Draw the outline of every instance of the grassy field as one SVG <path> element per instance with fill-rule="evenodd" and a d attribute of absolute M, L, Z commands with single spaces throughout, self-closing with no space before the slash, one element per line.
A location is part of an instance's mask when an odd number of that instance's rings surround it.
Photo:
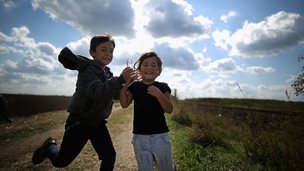
<path fill-rule="evenodd" d="M 303 103 L 294 103 L 278 101 L 252 100 L 248 100 L 250 107 L 245 103 L 238 99 L 190 99 L 192 100 L 176 101 L 174 114 L 167 119 L 171 130 L 172 143 L 174 148 L 174 156 L 178 170 L 247 170 L 251 171 L 262 170 L 304 170 L 304 152 L 303 148 L 304 140 L 304 116 Z"/>
<path fill-rule="evenodd" d="M 236 107 L 248 109 L 254 109 L 267 111 L 268 109 L 270 112 L 287 113 L 298 113 L 296 112 L 303 113 L 304 111 L 304 107 L 303 102 L 283 101 L 275 100 L 255 99 L 239 99 L 219 98 L 199 98 L 195 99 L 187 99 L 182 102 L 185 103 L 193 103 L 197 105 L 214 105 L 219 106 Z"/>
<path fill-rule="evenodd" d="M 297 171 L 304 170 L 304 152 L 303 148 L 304 140 L 304 102 L 290 102 L 266 100 L 238 99 L 189 99 L 175 101 L 174 113 L 166 116 L 170 131 L 174 160 L 178 171 L 212 171 L 225 170 L 258 171 L 283 171 L 287 170 Z M 64 124 L 67 114 L 64 110 L 56 111 L 58 106 L 63 107 L 68 104 L 65 97 L 55 97 L 51 100 L 45 96 L 41 96 L 44 100 L 35 99 L 29 100 L 19 97 L 25 101 L 46 103 L 39 107 L 47 105 L 50 101 L 54 102 L 52 112 L 47 112 L 24 115 L 20 112 L 13 116 L 14 122 L 11 124 L 0 122 L 0 170 L 59 170 L 54 168 L 49 160 L 35 167 L 31 162 L 32 152 L 50 135 L 54 136 L 60 143 L 64 129 Z M 110 118 L 108 125 L 118 153 L 116 170 L 135 170 L 134 156 L 130 155 L 133 149 L 130 145 L 132 124 L 132 107 L 125 110 L 115 110 Z M 74 162 L 68 167 L 60 170 L 98 170 L 99 161 L 90 143 L 89 142 Z M 61 99 L 60 105 L 55 104 L 57 98 Z M 14 105 L 21 112 L 23 107 Z M 115 102 L 115 107 L 119 109 L 119 104 Z"/>

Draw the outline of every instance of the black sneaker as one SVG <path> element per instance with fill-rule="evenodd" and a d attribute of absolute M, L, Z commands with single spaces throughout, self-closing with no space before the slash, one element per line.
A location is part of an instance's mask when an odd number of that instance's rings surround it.
<path fill-rule="evenodd" d="M 35 163 L 35 165 L 43 162 L 47 156 L 47 147 L 51 144 L 56 144 L 56 140 L 54 138 L 50 137 L 42 144 L 42 146 L 35 150 L 34 155 L 33 153 L 32 161 L 34 165 Z"/>

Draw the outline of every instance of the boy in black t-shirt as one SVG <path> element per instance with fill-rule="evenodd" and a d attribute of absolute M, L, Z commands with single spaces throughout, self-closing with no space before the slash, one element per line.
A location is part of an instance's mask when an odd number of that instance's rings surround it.
<path fill-rule="evenodd" d="M 130 83 L 126 83 L 120 93 L 120 102 L 122 107 L 125 108 L 129 106 L 134 99 L 133 139 L 132 141 L 134 149 L 139 171 L 147 171 L 154 170 L 154 163 L 159 171 L 169 171 L 174 170 L 174 166 L 171 153 L 171 147 L 169 135 L 169 130 L 166 123 L 164 113 L 172 113 L 173 109 L 173 105 L 170 94 L 171 90 L 167 84 L 163 82 L 154 81 L 160 74 L 162 70 L 162 62 L 159 56 L 154 52 L 149 52 L 141 55 L 141 56 L 135 64 L 134 67 L 137 63 L 137 69 L 141 77 L 141 80 L 136 80 Z"/>

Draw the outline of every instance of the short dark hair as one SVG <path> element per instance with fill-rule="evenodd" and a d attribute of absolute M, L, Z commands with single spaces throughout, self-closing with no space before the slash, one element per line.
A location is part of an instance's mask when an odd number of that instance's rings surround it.
<path fill-rule="evenodd" d="M 99 44 L 104 43 L 110 41 L 111 41 L 112 45 L 113 43 L 113 48 L 115 48 L 115 42 L 111 35 L 108 33 L 104 33 L 104 34 L 93 36 L 95 37 L 92 37 L 90 44 L 90 51 L 94 51 L 95 53 L 96 49 L 96 48 Z"/>
<path fill-rule="evenodd" d="M 157 59 L 158 68 L 161 72 L 162 68 L 162 63 L 161 59 L 156 52 L 150 51 L 152 52 L 147 52 L 142 54 L 139 59 L 135 62 L 134 67 L 135 68 L 138 70 L 140 69 L 141 65 L 145 59 L 149 58 L 154 57 Z"/>

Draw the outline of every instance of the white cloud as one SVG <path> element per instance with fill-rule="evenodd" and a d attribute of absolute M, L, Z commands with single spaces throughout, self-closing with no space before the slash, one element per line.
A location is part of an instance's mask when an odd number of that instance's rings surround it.
<path fill-rule="evenodd" d="M 13 38 L 8 36 L 1 32 L 0 33 L 0 40 L 6 41 L 9 42 L 13 41 Z"/>
<path fill-rule="evenodd" d="M 218 77 L 222 74 L 223 75 L 231 74 L 237 72 L 248 72 L 247 70 L 235 64 L 233 60 L 229 58 L 224 58 L 223 60 L 217 61 L 212 65 L 217 66 L 213 70 L 217 76 L 215 77 L 207 73 L 208 77 L 202 76 L 200 80 L 196 80 L 194 77 L 194 71 L 188 70 L 180 70 L 172 68 L 164 68 L 160 76 L 157 80 L 167 82 L 172 90 L 172 95 L 176 89 L 177 93 L 179 99 L 199 97 L 234 98 L 244 98 L 244 95 L 240 91 L 236 83 L 236 80 L 222 77 Z M 267 85 L 259 83 L 255 84 L 240 83 L 239 81 L 239 85 L 247 98 L 262 99 L 275 99 L 286 100 L 285 91 L 287 86 L 291 87 L 289 83 L 283 84 L 273 84 Z M 270 68 L 268 67 L 256 67 L 261 69 L 260 73 L 267 73 Z M 300 101 L 304 101 L 303 97 L 298 97 L 292 96 L 291 100 Z M 255 68 L 255 66 L 247 68 Z"/>
<path fill-rule="evenodd" d="M 233 17 L 237 16 L 237 13 L 234 11 L 229 11 L 229 13 L 225 15 L 223 15 L 219 18 L 225 23 L 227 23 L 230 18 Z"/>
<path fill-rule="evenodd" d="M 237 64 L 232 58 L 222 58 L 220 59 L 215 61 L 208 64 L 208 66 L 204 67 L 204 69 L 206 72 L 211 71 L 216 73 L 220 75 L 218 76 L 227 76 L 229 74 L 233 74 L 244 70 L 239 66 Z"/>
<path fill-rule="evenodd" d="M 250 99 L 275 99 L 286 100 L 285 90 L 288 85 L 275 85 L 277 84 L 272 85 L 256 84 L 257 85 L 242 83 L 238 83 L 242 90 L 242 93 L 238 87 L 235 80 L 224 79 L 220 78 L 211 79 L 207 78 L 200 82 L 196 83 L 190 80 L 184 79 L 182 84 L 173 84 L 174 86 L 177 85 L 177 93 L 178 97 L 182 99 L 187 98 L 200 97 L 207 98 L 205 97 L 226 98 L 241 98 L 241 99 L 245 98 L 244 95 Z M 304 101 L 303 97 L 297 97 L 291 94 L 291 100 L 296 101 Z"/>
<path fill-rule="evenodd" d="M 286 99 L 285 94 L 285 85 L 265 85 L 261 84 L 255 87 L 252 84 L 250 87 L 250 91 L 252 92 L 252 96 L 255 98 L 264 99 L 274 99 L 272 98 L 279 99 Z"/>
<path fill-rule="evenodd" d="M 134 23 L 134 13 L 130 1 L 122 0 L 91 0 L 90 2 L 84 1 L 77 1 L 77 3 L 73 1 L 50 0 L 32 0 L 32 6 L 36 9 L 40 9 L 46 12 L 51 18 L 65 21 L 66 22 L 80 32 L 84 36 L 90 35 L 90 36 L 98 34 L 105 32 L 109 32 L 115 35 L 119 35 L 129 37 L 134 37 L 134 31 L 133 27 Z"/>
<path fill-rule="evenodd" d="M 139 1 L 131 0 L 130 2 L 124 1 L 118 2 L 97 0 L 89 3 L 85 2 L 78 2 L 73 4 L 69 1 L 59 1 L 33 0 L 32 4 L 35 9 L 39 8 L 46 12 L 49 16 L 55 19 L 59 19 L 65 21 L 76 29 L 80 31 L 85 35 L 88 33 L 94 33 L 94 29 L 101 31 L 105 28 L 109 27 L 110 33 L 114 35 L 115 40 L 118 46 L 115 49 L 115 58 L 112 64 L 122 64 L 129 56 L 136 58 L 144 51 L 157 49 L 164 53 L 159 44 L 170 44 L 170 48 L 177 58 L 173 57 L 169 53 L 165 53 L 166 59 L 175 59 L 169 62 L 168 67 L 174 67 L 172 62 L 176 62 L 177 67 L 185 69 L 197 69 L 200 67 L 194 57 L 193 53 L 189 51 L 187 44 L 193 41 L 199 37 L 203 38 L 207 37 L 212 23 L 208 18 L 201 16 L 193 16 L 192 11 L 192 7 L 188 2 L 179 0 L 143 1 Z M 89 36 L 85 38 L 67 45 L 74 52 L 80 54 L 88 55 L 87 49 Z M 125 39 L 129 33 L 127 33 L 131 27 L 135 35 L 134 39 Z M 121 21 L 121 16 L 128 16 L 127 20 Z M 95 22 L 102 19 L 102 21 L 98 26 Z M 154 29 L 150 28 L 156 24 L 160 24 Z M 103 17 L 111 18 L 111 20 L 103 20 Z M 158 27 L 160 26 L 170 30 L 167 31 Z M 155 20 L 163 17 L 164 20 L 161 21 Z M 126 23 L 130 24 L 127 29 L 125 27 Z M 117 20 L 120 25 L 115 25 Z M 155 40 L 153 36 L 160 38 Z M 178 63 L 178 60 L 182 60 L 182 63 Z M 184 63 L 189 60 L 191 63 Z M 99 7 L 95 4 L 101 4 Z M 177 47 L 185 47 L 178 49 Z M 88 18 L 93 22 L 88 21 Z M 115 16 L 114 18 L 108 16 Z M 119 32 L 115 31 L 116 28 Z"/>
<path fill-rule="evenodd" d="M 35 43 L 34 39 L 28 37 L 29 33 L 30 33 L 29 29 L 25 26 L 20 26 L 22 27 L 13 27 L 12 30 L 11 35 L 5 35 L 4 33 L 0 32 L 0 41 L 4 41 L 8 43 L 13 43 L 16 45 L 14 46 L 23 47 L 28 47 L 33 48 L 35 47 Z"/>
<path fill-rule="evenodd" d="M 273 72 L 276 70 L 271 67 L 267 67 L 255 66 L 249 66 L 251 67 L 247 67 L 246 70 L 248 72 L 253 74 L 268 73 Z"/>
<path fill-rule="evenodd" d="M 159 81 L 163 81 L 167 83 L 170 87 L 172 91 L 172 95 L 175 89 L 176 90 L 179 97 L 179 98 L 192 97 L 190 96 L 194 97 L 195 94 L 191 94 L 193 89 L 193 87 L 191 86 L 195 85 L 193 81 L 195 80 L 191 79 L 192 72 L 191 71 L 179 70 L 171 68 L 164 68 L 159 78 L 156 79 Z"/>
<path fill-rule="evenodd" d="M 202 69 L 205 72 L 210 73 L 208 72 L 217 73 L 215 74 L 219 77 L 228 77 L 229 75 L 243 72 L 244 73 L 248 73 L 256 75 L 259 74 L 270 73 L 275 71 L 275 69 L 271 67 L 254 66 L 250 66 L 244 67 L 240 66 L 234 59 L 227 57 L 226 58 L 222 58 L 217 60 L 210 63 L 206 66 L 203 66 Z"/>
<path fill-rule="evenodd" d="M 154 47 L 156 51 L 160 56 L 162 59 L 165 66 L 169 68 L 173 68 L 181 70 L 197 70 L 199 69 L 199 65 L 198 61 L 194 58 L 194 54 L 186 48 L 181 47 L 177 48 L 174 48 L 170 46 L 167 44 L 159 44 Z"/>
<path fill-rule="evenodd" d="M 15 3 L 11 0 L 1 0 L 0 2 L 3 7 L 9 9 L 10 8 L 14 8 L 15 7 Z"/>
<path fill-rule="evenodd" d="M 68 43 L 67 46 L 73 53 L 78 54 L 85 56 L 90 57 L 89 51 L 90 45 L 90 43 L 91 37 L 87 36 L 85 37 L 84 37 L 76 41 Z"/>
<path fill-rule="evenodd" d="M 215 42 L 215 46 L 216 46 L 225 50 L 229 50 L 230 40 L 230 32 L 227 30 L 225 30 L 221 31 L 217 30 L 212 33 L 212 36 Z"/>
<path fill-rule="evenodd" d="M 0 67 L 5 73 L 6 73 L 18 70 L 18 63 L 16 61 L 10 60 L 5 61 L 2 65 L 1 63 Z"/>
<path fill-rule="evenodd" d="M 2 45 L 1 52 L 6 54 L 10 58 L 7 60 L 2 60 L 3 62 L 0 66 L 0 71 L 4 71 L 6 72 L 1 72 L 0 77 L 3 82 L 1 82 L 2 86 L 8 83 L 16 85 L 10 87 L 20 86 L 20 88 L 26 85 L 32 83 L 34 87 L 38 87 L 44 84 L 49 83 L 53 81 L 52 75 L 62 72 L 58 65 L 57 56 L 59 49 L 56 48 L 51 44 L 47 42 L 37 42 L 32 38 L 28 36 L 30 32 L 28 28 L 24 26 L 20 27 L 13 27 L 10 36 L 0 32 L 0 41 Z M 10 89 L 8 86 L 4 89 Z"/>
<path fill-rule="evenodd" d="M 9 51 L 7 47 L 5 46 L 1 46 L 0 44 L 0 54 L 4 54 L 9 53 Z"/>
<path fill-rule="evenodd" d="M 230 52 L 230 55 L 234 56 L 255 57 L 253 56 L 262 57 L 267 56 L 274 55 L 292 48 L 304 43 L 304 17 L 298 14 L 281 11 L 277 13 L 265 18 L 266 19 L 258 23 L 251 23 L 247 21 L 244 24 L 242 28 L 231 34 L 229 39 L 229 34 L 226 30 L 213 32 L 213 36 L 216 46 L 220 47 L 226 50 L 229 48 Z M 219 37 L 224 34 L 224 39 Z"/>
<path fill-rule="evenodd" d="M 192 13 L 192 6 L 185 1 L 174 0 L 176 1 L 166 0 L 153 1 L 151 0 L 146 6 L 146 11 L 145 15 L 149 16 L 149 21 L 145 27 L 153 37 L 167 37 L 165 36 L 174 37 L 181 37 L 185 36 L 198 37 L 198 36 L 207 37 L 209 33 L 212 23 L 212 21 L 206 17 L 200 16 L 195 17 Z"/>

